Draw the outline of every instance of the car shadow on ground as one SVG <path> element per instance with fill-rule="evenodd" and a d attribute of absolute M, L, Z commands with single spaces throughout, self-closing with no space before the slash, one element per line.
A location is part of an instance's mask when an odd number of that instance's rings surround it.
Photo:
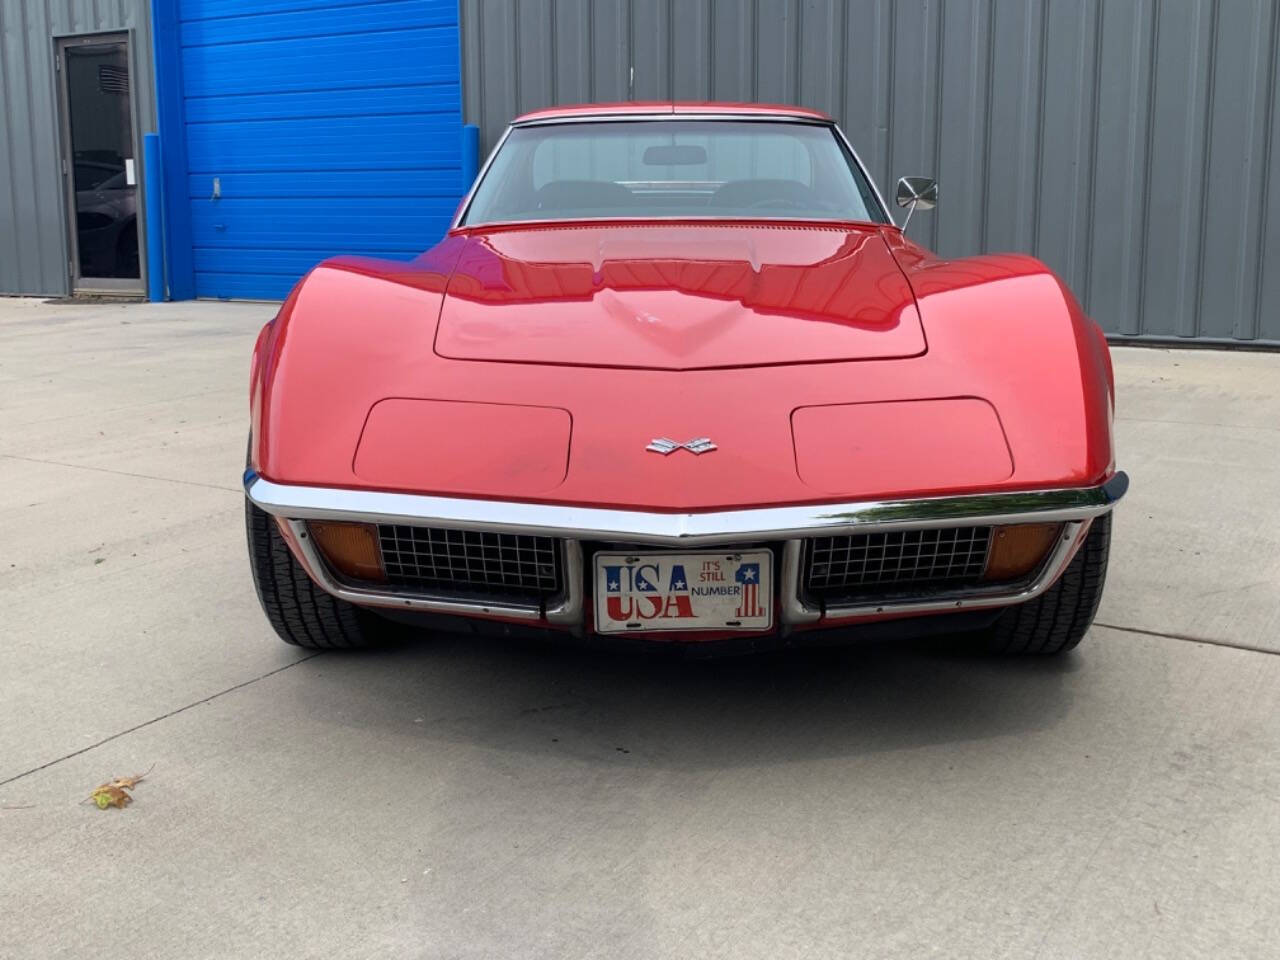
<path fill-rule="evenodd" d="M 946 640 L 784 651 L 731 658 L 701 660 L 432 633 L 392 649 L 325 654 L 305 663 L 306 683 L 291 688 L 302 700 L 296 708 L 317 722 L 525 754 L 546 754 L 592 762 L 643 763 L 670 770 L 703 770 L 862 754 L 1016 735 L 1057 724 L 1072 706 L 1072 675 L 1082 667 L 1088 649 L 1056 658 L 977 658 L 948 652 Z"/>

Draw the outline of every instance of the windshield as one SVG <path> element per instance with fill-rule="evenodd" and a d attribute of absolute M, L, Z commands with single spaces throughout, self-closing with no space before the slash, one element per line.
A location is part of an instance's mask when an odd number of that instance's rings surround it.
<path fill-rule="evenodd" d="M 599 122 L 571 122 L 513 128 L 481 181 L 462 221 L 463 225 L 499 222 L 605 218 L 712 218 L 849 220 L 883 222 L 869 185 L 829 124 L 749 120 L 631 120 Z"/>

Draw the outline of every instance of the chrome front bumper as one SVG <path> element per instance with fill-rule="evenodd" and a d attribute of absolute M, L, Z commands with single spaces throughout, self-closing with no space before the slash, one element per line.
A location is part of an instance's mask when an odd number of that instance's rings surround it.
<path fill-rule="evenodd" d="M 1096 487 L 912 499 L 762 508 L 700 513 L 664 513 L 439 497 L 412 494 L 276 484 L 247 469 L 243 478 L 246 495 L 256 506 L 282 521 L 295 552 L 311 577 L 327 592 L 351 602 L 369 606 L 538 621 L 571 627 L 584 624 L 582 540 L 681 548 L 783 540 L 781 571 L 783 629 L 820 620 L 975 609 L 1026 602 L 1050 587 L 1066 568 L 1093 518 L 1109 511 L 1125 495 L 1130 481 L 1123 471 Z M 1029 522 L 1063 522 L 1063 534 L 1038 574 L 1030 582 L 915 600 L 819 609 L 804 602 L 800 588 L 801 554 L 805 538 L 892 530 Z M 306 533 L 305 521 L 314 519 L 417 525 L 557 537 L 564 542 L 565 593 L 560 604 L 548 607 L 420 595 L 344 584 L 331 573 Z"/>

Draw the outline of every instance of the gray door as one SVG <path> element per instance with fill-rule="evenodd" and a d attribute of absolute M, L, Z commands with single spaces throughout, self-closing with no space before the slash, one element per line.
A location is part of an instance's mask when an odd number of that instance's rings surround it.
<path fill-rule="evenodd" d="M 137 179 L 140 172 L 132 119 L 130 63 L 127 35 L 98 35 L 59 40 L 57 72 L 61 82 L 63 174 L 69 214 L 69 263 L 72 291 L 141 292 L 143 288 L 140 270 Z"/>

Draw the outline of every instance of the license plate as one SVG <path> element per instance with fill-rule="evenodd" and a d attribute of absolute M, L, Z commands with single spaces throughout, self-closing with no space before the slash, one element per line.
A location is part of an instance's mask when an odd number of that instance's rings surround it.
<path fill-rule="evenodd" d="M 598 552 L 595 556 L 595 629 L 601 633 L 706 630 L 755 631 L 769 629 L 773 624 L 772 555 L 769 551 L 736 553 L 706 551 L 694 553 L 627 554 Z"/>

